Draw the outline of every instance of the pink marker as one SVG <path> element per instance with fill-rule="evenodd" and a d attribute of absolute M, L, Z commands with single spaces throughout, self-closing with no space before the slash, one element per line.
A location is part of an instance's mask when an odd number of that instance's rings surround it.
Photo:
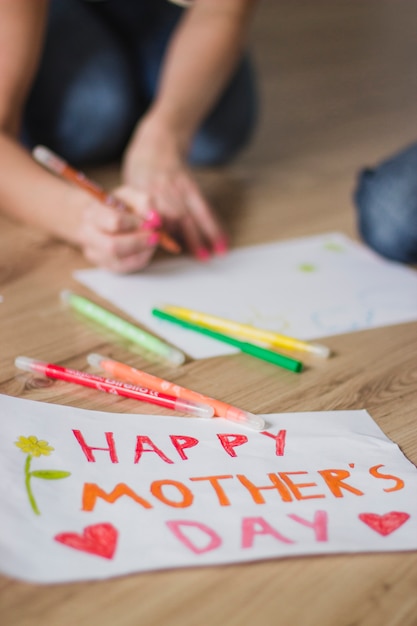
<path fill-rule="evenodd" d="M 16 367 L 23 370 L 33 372 L 40 373 L 50 378 L 57 379 L 99 390 L 105 392 L 126 397 L 153 404 L 189 415 L 196 417 L 207 418 L 213 417 L 214 411 L 212 407 L 205 404 L 192 402 L 174 397 L 148 388 L 89 374 L 85 372 L 67 368 L 54 364 L 44 362 L 31 358 L 23 356 L 18 356 L 15 361 Z"/>

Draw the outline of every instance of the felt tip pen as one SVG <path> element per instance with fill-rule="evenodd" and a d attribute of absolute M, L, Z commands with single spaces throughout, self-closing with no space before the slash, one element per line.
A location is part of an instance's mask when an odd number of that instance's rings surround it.
<path fill-rule="evenodd" d="M 15 361 L 16 367 L 25 371 L 39 373 L 49 378 L 57 379 L 109 393 L 157 405 L 175 411 L 196 417 L 205 418 L 213 418 L 214 412 L 212 407 L 202 403 L 195 403 L 147 388 L 90 374 L 85 372 L 67 368 L 54 364 L 19 355 Z"/>
<path fill-rule="evenodd" d="M 263 348 L 257 345 L 241 341 L 233 337 L 227 335 L 207 328 L 175 316 L 158 309 L 152 309 L 152 314 L 161 319 L 175 323 L 185 328 L 196 331 L 212 338 L 234 346 L 241 351 L 255 357 L 274 364 L 294 372 L 301 372 L 303 368 L 303 363 L 299 361 L 278 353 L 274 351 Z"/>
<path fill-rule="evenodd" d="M 125 339 L 133 342 L 145 350 L 168 361 L 174 365 L 181 365 L 186 359 L 185 354 L 180 350 L 169 345 L 157 337 L 146 331 L 130 323 L 100 306 L 86 298 L 76 294 L 68 290 L 61 291 L 61 298 L 63 302 L 86 317 L 112 331 Z"/>
<path fill-rule="evenodd" d="M 189 309 L 172 305 L 164 305 L 163 310 L 175 316 L 200 325 L 213 330 L 222 332 L 236 336 L 238 338 L 245 338 L 251 341 L 257 341 L 267 345 L 280 347 L 284 349 L 311 353 L 312 355 L 327 359 L 331 354 L 330 349 L 324 345 L 305 341 L 298 339 L 272 331 L 258 328 L 248 324 L 239 323 L 231 320 Z"/>
<path fill-rule="evenodd" d="M 194 402 L 206 404 L 210 406 L 214 409 L 214 415 L 238 423 L 243 426 L 249 427 L 258 430 L 265 428 L 265 423 L 262 417 L 255 415 L 224 402 L 211 398 L 200 393 L 186 388 L 120 362 L 98 354 L 92 353 L 87 356 L 88 363 L 93 366 L 101 369 L 113 378 L 117 378 L 134 384 L 143 385 L 151 389 L 171 394 L 179 398 Z"/>
<path fill-rule="evenodd" d="M 58 175 L 86 191 L 101 202 L 120 211 L 131 211 L 130 207 L 124 202 L 115 196 L 107 192 L 103 189 L 95 182 L 87 178 L 84 173 L 76 170 L 72 167 L 62 158 L 44 146 L 38 145 L 33 149 L 32 154 L 35 160 L 47 169 L 57 175 Z M 173 254 L 177 254 L 182 251 L 180 245 L 174 240 L 163 230 L 158 230 L 159 237 L 158 242 L 165 250 Z"/>

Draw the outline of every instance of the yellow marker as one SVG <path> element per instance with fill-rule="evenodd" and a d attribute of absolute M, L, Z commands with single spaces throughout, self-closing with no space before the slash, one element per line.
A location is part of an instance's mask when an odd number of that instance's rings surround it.
<path fill-rule="evenodd" d="M 308 352 L 316 356 L 324 358 L 328 358 L 331 353 L 329 347 L 300 340 L 271 331 L 265 330 L 249 325 L 236 322 L 211 315 L 172 305 L 164 305 L 163 310 L 184 320 L 193 322 L 203 327 L 228 333 L 238 337 L 246 338 L 255 341 L 289 350 Z"/>

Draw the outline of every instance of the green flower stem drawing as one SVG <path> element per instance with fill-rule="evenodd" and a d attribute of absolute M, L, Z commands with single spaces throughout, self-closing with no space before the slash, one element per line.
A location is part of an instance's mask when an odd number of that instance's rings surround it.
<path fill-rule="evenodd" d="M 33 494 L 31 486 L 31 480 L 33 477 L 47 480 L 56 480 L 65 478 L 71 475 L 70 472 L 59 470 L 37 470 L 31 471 L 31 464 L 33 456 L 38 457 L 42 455 L 49 456 L 54 449 L 53 447 L 49 446 L 48 442 L 44 440 L 39 440 L 34 435 L 27 437 L 20 436 L 18 440 L 14 443 L 22 452 L 27 454 L 24 471 L 25 473 L 25 485 L 29 501 L 32 509 L 37 516 L 41 514 Z"/>
<path fill-rule="evenodd" d="M 28 455 L 26 459 L 25 466 L 25 483 L 26 489 L 31 506 L 35 514 L 40 515 L 40 511 L 39 510 L 32 491 L 30 483 L 31 477 L 30 468 L 32 457 L 31 455 Z"/>

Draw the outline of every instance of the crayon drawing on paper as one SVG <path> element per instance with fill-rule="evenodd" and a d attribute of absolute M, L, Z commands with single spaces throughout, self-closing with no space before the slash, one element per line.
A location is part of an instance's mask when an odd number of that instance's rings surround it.
<path fill-rule="evenodd" d="M 380 326 L 417 320 L 417 273 L 408 267 L 385 260 L 363 246 L 340 234 L 332 233 L 317 236 L 232 250 L 227 256 L 202 264 L 186 257 L 156 262 L 143 272 L 128 276 L 117 276 L 99 269 L 77 271 L 74 277 L 159 335 L 185 351 L 192 357 L 201 358 L 232 353 L 234 348 L 154 318 L 151 314 L 152 307 L 161 308 L 165 305 L 176 305 L 289 335 L 301 339 L 313 339 Z"/>
<path fill-rule="evenodd" d="M 250 430 L 219 418 L 209 420 L 161 416 L 105 413 L 0 396 L 0 457 L 1 461 L 0 568 L 5 575 L 40 583 L 98 579 L 157 569 L 244 562 L 284 557 L 344 553 L 405 551 L 417 549 L 417 469 L 407 460 L 398 447 L 385 436 L 366 411 L 338 411 L 265 415 L 266 427 L 263 431 Z M 28 458 L 34 463 L 24 471 Z"/>

